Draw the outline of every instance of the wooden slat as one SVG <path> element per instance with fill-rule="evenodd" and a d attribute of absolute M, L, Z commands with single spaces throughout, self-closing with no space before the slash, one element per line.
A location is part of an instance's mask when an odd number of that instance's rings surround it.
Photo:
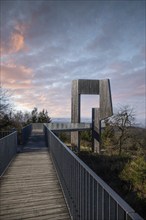
<path fill-rule="evenodd" d="M 61 188 L 51 160 L 48 151 L 39 151 L 37 152 L 29 152 L 18 154 L 5 174 L 1 179 L 0 188 L 0 219 L 3 220 L 31 219 L 32 220 L 44 220 L 48 219 L 55 220 L 67 220 L 71 219 L 69 213 L 68 209 L 65 202 Z"/>

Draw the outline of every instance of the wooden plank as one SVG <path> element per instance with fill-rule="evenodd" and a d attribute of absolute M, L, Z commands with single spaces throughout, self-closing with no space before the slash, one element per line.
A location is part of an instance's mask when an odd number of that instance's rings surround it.
<path fill-rule="evenodd" d="M 18 154 L 5 174 L 1 179 L 0 186 L 0 220 L 27 219 L 38 219 L 43 220 L 47 219 L 56 220 L 67 220 L 71 219 L 69 213 L 60 185 L 51 160 L 48 151 L 40 151 L 36 152 L 29 152 Z"/>

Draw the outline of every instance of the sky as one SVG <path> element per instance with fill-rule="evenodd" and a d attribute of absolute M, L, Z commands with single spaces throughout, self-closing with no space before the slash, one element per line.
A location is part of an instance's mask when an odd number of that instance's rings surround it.
<path fill-rule="evenodd" d="M 47 109 L 50 117 L 71 117 L 71 88 L 72 80 L 77 79 L 110 79 L 113 105 L 114 111 L 121 106 L 128 105 L 135 110 L 137 121 L 144 123 L 146 115 L 146 51 L 146 37 L 145 33 L 146 29 L 146 2 L 142 0 L 92 0 L 87 1 L 56 0 L 52 1 L 48 0 L 1 0 L 0 44 L 1 58 L 1 86 L 13 92 L 13 100 L 17 109 L 26 110 L 31 111 L 35 106 L 40 110 Z M 91 114 L 91 107 L 98 107 L 99 97 L 97 96 L 81 95 L 81 117 L 89 117 Z"/>

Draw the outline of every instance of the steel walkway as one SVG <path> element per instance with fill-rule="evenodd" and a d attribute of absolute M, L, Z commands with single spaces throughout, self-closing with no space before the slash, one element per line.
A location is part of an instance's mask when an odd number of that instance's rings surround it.
<path fill-rule="evenodd" d="M 43 137 L 41 133 L 33 133 L 28 143 L 24 149 L 24 152 L 17 154 L 15 158 L 6 172 L 1 178 L 0 187 L 0 220 L 15 220 L 19 219 L 43 220 L 47 219 L 56 220 L 67 220 L 71 219 L 69 213 L 56 173 L 49 154 L 45 147 Z"/>

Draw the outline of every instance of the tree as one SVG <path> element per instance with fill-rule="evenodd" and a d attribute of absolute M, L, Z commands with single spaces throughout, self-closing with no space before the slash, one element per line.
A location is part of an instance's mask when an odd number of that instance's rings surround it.
<path fill-rule="evenodd" d="M 47 110 L 45 110 L 43 109 L 42 111 L 38 112 L 38 110 L 35 106 L 31 113 L 31 122 L 34 123 L 50 123 L 51 121 L 51 119 L 48 115 L 48 114 Z"/>
<path fill-rule="evenodd" d="M 9 90 L 8 92 L 8 90 L 1 87 L 0 88 L 0 119 L 4 117 L 3 116 L 11 111 L 12 111 L 12 104 L 10 100 L 11 95 L 10 92 Z"/>
<path fill-rule="evenodd" d="M 126 184 L 129 186 L 129 190 L 133 188 L 137 191 L 139 191 L 139 195 L 141 195 L 142 196 L 146 190 L 146 161 L 144 157 L 145 156 L 140 156 L 126 164 L 120 175 L 120 178 L 130 184 Z"/>
<path fill-rule="evenodd" d="M 35 106 L 31 113 L 31 121 L 32 123 L 36 123 L 38 118 L 38 111 L 36 107 Z"/>
<path fill-rule="evenodd" d="M 27 112 L 17 111 L 17 112 L 13 114 L 13 126 L 19 130 L 23 127 L 31 123 L 30 119 L 30 115 L 29 112 Z"/>
<path fill-rule="evenodd" d="M 115 134 L 113 126 L 111 126 L 109 118 L 107 118 L 106 120 L 105 118 L 104 124 L 105 122 L 105 126 L 102 132 L 101 133 L 101 144 L 102 148 L 106 149 L 106 152 L 108 149 L 108 153 L 109 151 L 112 155 L 112 151 L 114 143 L 114 134 Z M 111 148 L 111 153 L 110 151 Z"/>
<path fill-rule="evenodd" d="M 12 127 L 12 113 L 13 115 L 12 108 L 12 103 L 10 97 L 11 99 L 11 95 L 10 91 L 4 88 L 3 89 L 0 85 L 0 129 L 1 131 L 8 130 Z"/>
<path fill-rule="evenodd" d="M 39 112 L 38 117 L 38 123 L 50 123 L 51 121 L 51 119 L 48 115 L 47 109 L 46 112 L 43 108 L 43 110 Z"/>
<path fill-rule="evenodd" d="M 135 116 L 133 108 L 131 108 L 128 106 L 122 106 L 112 117 L 107 119 L 106 122 L 107 123 L 106 125 L 105 132 L 106 130 L 106 133 L 108 128 L 108 133 L 107 137 L 112 139 L 112 143 L 117 145 L 119 149 L 119 154 L 121 154 L 123 147 L 123 146 L 128 139 L 130 138 L 130 134 L 129 129 L 130 127 L 134 126 L 135 119 L 134 114 Z"/>
<path fill-rule="evenodd" d="M 11 130 L 11 129 L 13 126 L 12 113 L 10 112 L 11 113 L 3 114 L 3 116 L 1 116 L 0 121 L 0 131 L 6 131 Z"/>
<path fill-rule="evenodd" d="M 30 124 L 31 122 L 31 114 L 30 113 L 26 111 L 25 113 L 24 111 L 23 120 L 24 126 Z"/>
<path fill-rule="evenodd" d="M 129 127 L 133 126 L 134 125 L 134 121 L 135 121 L 133 108 L 131 108 L 128 106 L 125 106 L 121 107 L 119 111 L 113 116 L 112 121 L 113 125 L 114 125 L 118 132 L 117 133 L 117 138 L 119 149 L 119 154 L 121 154 L 122 148 L 124 144 L 125 141 L 130 137 L 129 134 Z"/>

